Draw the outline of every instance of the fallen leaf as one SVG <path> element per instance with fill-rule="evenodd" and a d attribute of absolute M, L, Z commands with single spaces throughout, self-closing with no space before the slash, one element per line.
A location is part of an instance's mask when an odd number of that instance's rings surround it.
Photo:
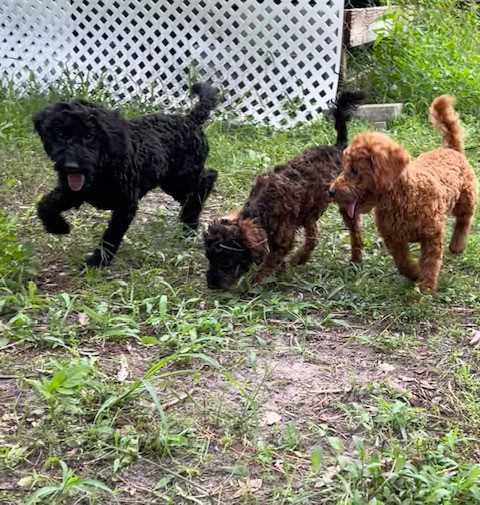
<path fill-rule="evenodd" d="M 407 391 L 406 390 L 403 386 L 399 384 L 395 381 L 390 381 L 389 383 L 390 385 L 397 394 L 403 394 Z"/>
<path fill-rule="evenodd" d="M 390 372 L 395 370 L 395 367 L 392 365 L 388 363 L 379 363 L 378 368 L 380 370 L 386 372 Z"/>
<path fill-rule="evenodd" d="M 118 373 L 117 374 L 117 380 L 121 382 L 125 381 L 129 374 L 127 360 L 124 354 L 121 354 L 120 359 L 121 367 Z"/>
<path fill-rule="evenodd" d="M 435 386 L 428 382 L 423 380 L 420 381 L 420 386 L 425 389 L 432 390 L 438 389 Z"/>
<path fill-rule="evenodd" d="M 89 321 L 89 316 L 85 313 L 81 312 L 77 315 L 79 323 L 79 324 L 83 326 L 88 325 Z"/>
<path fill-rule="evenodd" d="M 331 466 L 326 468 L 322 475 L 317 481 L 314 486 L 316 488 L 322 487 L 332 481 L 334 476 L 340 471 L 340 467 L 337 465 L 333 466 Z"/>
<path fill-rule="evenodd" d="M 267 425 L 269 426 L 277 423 L 283 418 L 277 412 L 271 411 L 269 411 L 265 413 L 260 422 L 260 425 L 263 426 Z"/>
<path fill-rule="evenodd" d="M 402 376 L 399 378 L 405 382 L 415 382 L 416 380 L 415 378 L 404 376 Z"/>
<path fill-rule="evenodd" d="M 239 480 L 238 483 L 239 488 L 237 492 L 233 496 L 233 498 L 237 498 L 242 496 L 248 493 L 254 493 L 260 490 L 263 484 L 262 479 L 249 479 L 247 478 L 245 482 Z"/>
<path fill-rule="evenodd" d="M 473 337 L 470 341 L 470 344 L 475 346 L 478 344 L 480 344 L 480 330 L 475 330 L 473 333 Z"/>

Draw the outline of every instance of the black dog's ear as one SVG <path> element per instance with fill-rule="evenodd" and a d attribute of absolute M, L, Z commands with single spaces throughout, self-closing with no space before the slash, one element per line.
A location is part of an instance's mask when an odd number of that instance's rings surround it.
<path fill-rule="evenodd" d="M 65 101 L 61 101 L 51 105 L 47 106 L 39 110 L 32 118 L 35 130 L 43 141 L 45 140 L 45 123 L 47 118 L 53 113 L 63 110 L 67 109 L 71 109 L 71 104 Z"/>
<path fill-rule="evenodd" d="M 43 141 L 45 131 L 44 124 L 47 117 L 52 111 L 51 107 L 44 107 L 38 111 L 33 117 L 33 122 L 35 131 L 36 131 Z"/>
<path fill-rule="evenodd" d="M 126 152 L 128 140 L 128 126 L 126 122 L 117 111 L 111 111 L 95 109 L 90 110 L 90 117 L 94 120 L 104 137 L 103 143 L 106 153 L 109 158 L 120 160 Z"/>

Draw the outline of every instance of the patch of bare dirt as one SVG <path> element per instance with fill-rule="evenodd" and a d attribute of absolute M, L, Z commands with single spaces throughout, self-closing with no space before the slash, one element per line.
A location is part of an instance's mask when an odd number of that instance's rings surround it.
<path fill-rule="evenodd" d="M 165 211 L 176 219 L 180 210 L 179 204 L 170 196 L 159 189 L 151 191 L 141 200 L 137 216 L 142 217 L 146 220 L 155 219 L 155 214 L 159 211 Z M 207 201 L 200 217 L 201 222 L 207 223 L 217 216 L 221 214 L 222 202 L 222 198 L 218 196 L 212 195 Z"/>
<path fill-rule="evenodd" d="M 353 343 L 347 333 L 322 333 L 310 337 L 304 348 L 300 350 L 292 346 L 287 333 L 271 338 L 272 350 L 257 357 L 255 369 L 247 365 L 235 369 L 235 378 L 251 390 L 260 389 L 261 404 L 259 417 L 265 419 L 265 424 L 285 425 L 293 421 L 309 420 L 317 423 L 326 422 L 341 433 L 344 423 L 335 405 L 353 397 L 362 387 L 375 383 L 384 383 L 400 394 L 410 389 L 413 394 L 413 403 L 419 405 L 440 402 L 438 378 L 435 365 L 428 361 L 429 355 L 423 348 L 416 348 L 412 357 L 403 357 L 381 353 L 370 346 Z M 232 394 L 231 386 L 218 377 L 219 383 L 209 385 L 209 391 L 221 390 L 225 400 L 233 405 L 239 398 L 239 394 Z M 276 418 L 272 413 L 279 413 L 280 419 Z M 267 419 L 270 414 L 271 420 Z"/>

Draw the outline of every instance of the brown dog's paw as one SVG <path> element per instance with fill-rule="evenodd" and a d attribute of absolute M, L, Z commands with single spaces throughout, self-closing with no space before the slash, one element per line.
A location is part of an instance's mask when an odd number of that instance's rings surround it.
<path fill-rule="evenodd" d="M 455 242 L 452 241 L 449 246 L 449 249 L 451 253 L 457 255 L 463 253 L 465 249 L 465 243 Z"/>
<path fill-rule="evenodd" d="M 292 259 L 291 262 L 293 265 L 300 266 L 304 264 L 308 261 L 309 257 L 309 256 L 299 253 L 300 254 L 296 254 Z"/>
<path fill-rule="evenodd" d="M 253 275 L 253 279 L 254 283 L 259 285 L 263 285 L 267 276 L 266 275 L 266 274 L 260 271 Z"/>

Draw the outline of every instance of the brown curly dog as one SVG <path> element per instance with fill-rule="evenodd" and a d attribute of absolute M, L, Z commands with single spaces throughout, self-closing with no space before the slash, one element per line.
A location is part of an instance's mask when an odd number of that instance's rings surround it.
<path fill-rule="evenodd" d="M 347 144 L 347 124 L 355 108 L 363 99 L 364 95 L 360 92 L 343 92 L 331 109 L 337 133 L 336 145 L 316 147 L 296 156 L 285 164 L 277 166 L 258 177 L 247 200 L 241 209 L 229 215 L 217 219 L 210 224 L 204 236 L 206 255 L 208 259 L 207 283 L 210 289 L 228 289 L 255 264 L 260 266 L 255 280 L 260 283 L 267 277 L 275 275 L 284 265 L 287 256 L 293 248 L 296 228 L 304 227 L 305 239 L 303 245 L 293 258 L 294 263 L 303 264 L 308 260 L 318 240 L 317 221 L 333 201 L 328 193 L 329 186 L 342 170 L 342 153 Z M 350 231 L 353 261 L 360 262 L 363 245 L 362 225 L 360 213 L 370 211 L 372 202 L 366 202 L 353 219 L 342 213 L 345 223 Z"/>
<path fill-rule="evenodd" d="M 450 243 L 450 252 L 461 253 L 465 249 L 477 202 L 477 180 L 463 152 L 463 135 L 457 114 L 453 107 L 454 99 L 446 94 L 435 98 L 430 108 L 430 119 L 436 129 L 442 133 L 442 147 L 421 155 L 413 162 L 401 146 L 381 133 L 365 133 L 355 136 L 350 147 L 344 151 L 344 170 L 330 187 L 331 194 L 342 209 L 353 219 L 363 201 L 372 197 L 376 200 L 375 211 L 377 227 L 400 272 L 413 281 L 419 281 L 420 290 L 425 293 L 435 292 L 441 267 L 447 214 L 452 213 L 456 219 L 453 236 Z M 418 265 L 411 260 L 408 243 L 421 243 L 421 257 Z"/>

